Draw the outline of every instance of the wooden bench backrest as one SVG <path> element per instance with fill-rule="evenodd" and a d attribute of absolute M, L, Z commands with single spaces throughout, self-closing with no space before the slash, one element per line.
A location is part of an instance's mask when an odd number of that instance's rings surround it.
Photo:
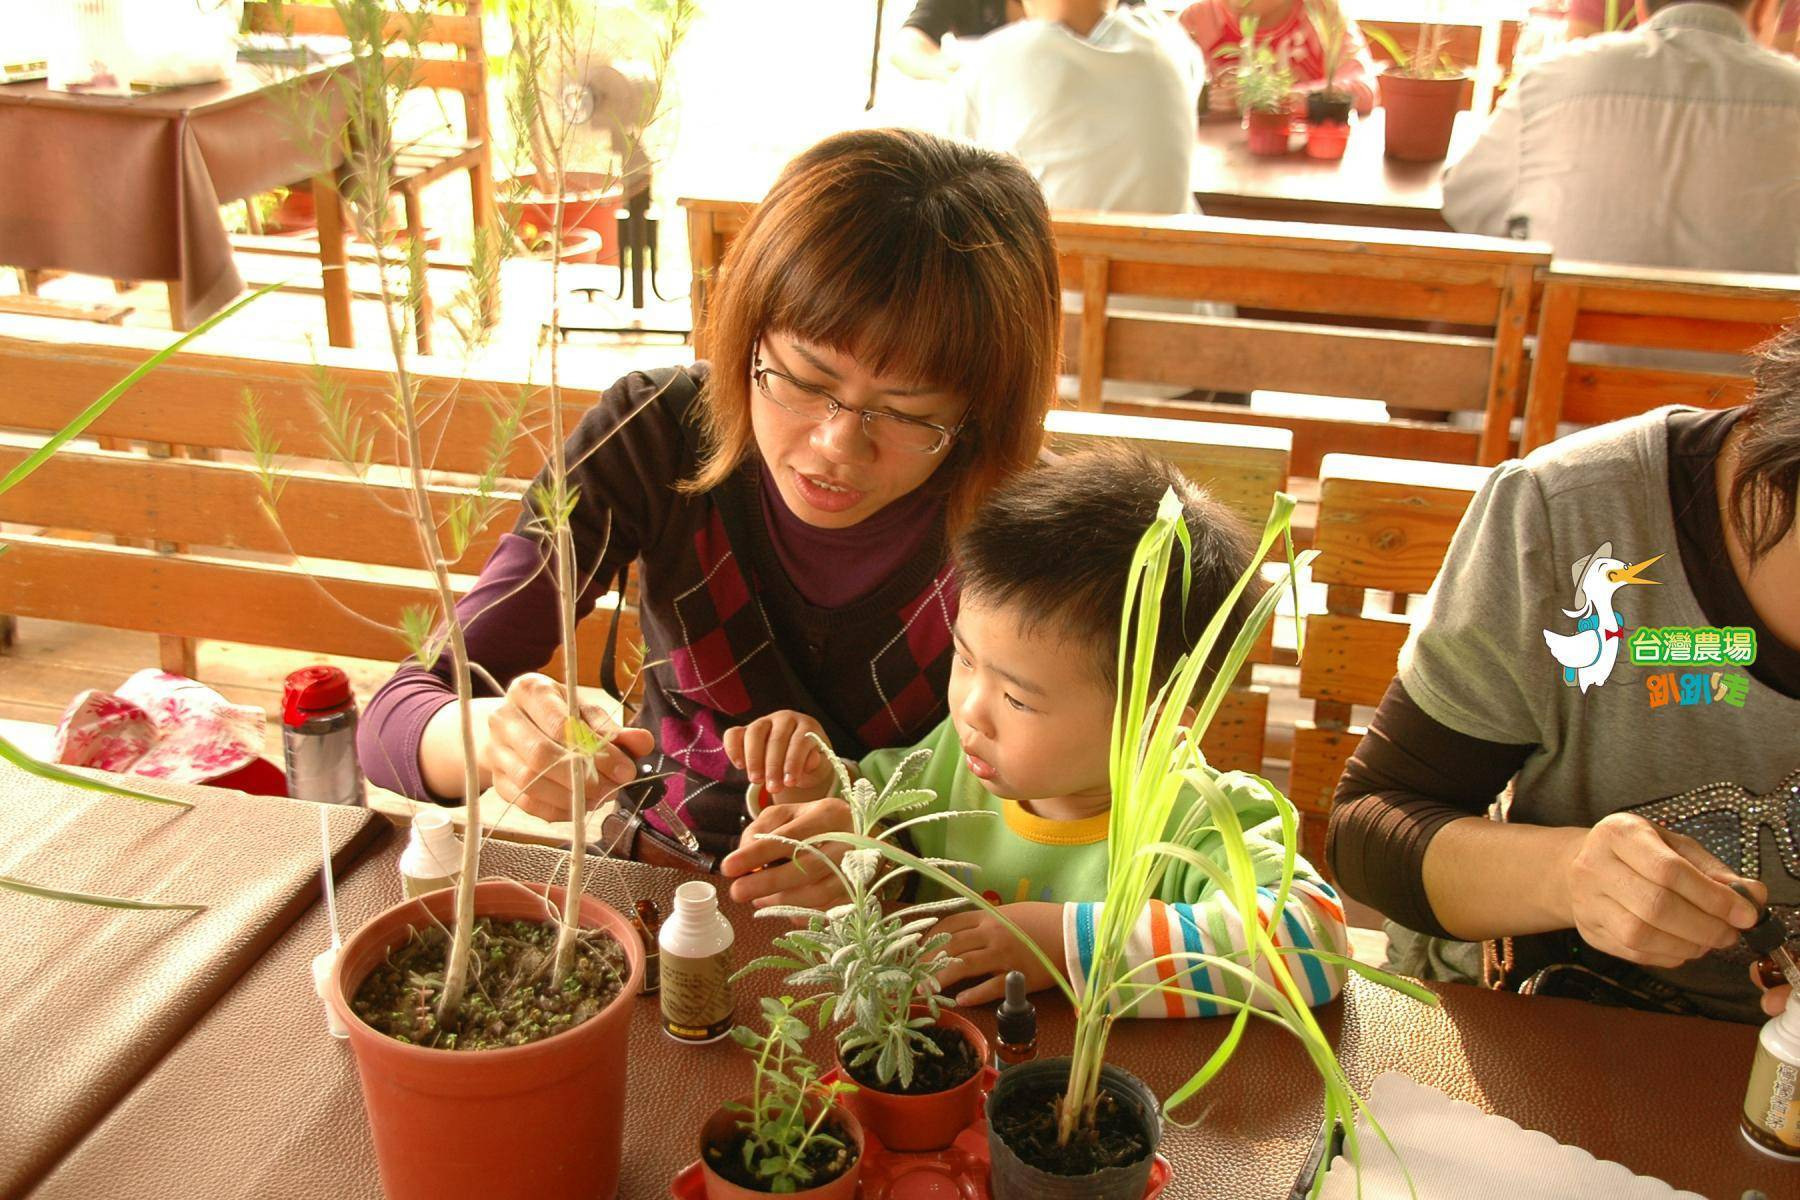
<path fill-rule="evenodd" d="M 1120 414 L 1057 409 L 1046 420 L 1047 443 L 1055 450 L 1071 451 L 1100 438 L 1132 443 L 1169 460 L 1190 479 L 1205 487 L 1253 531 L 1260 531 L 1269 514 L 1273 493 L 1287 488 L 1292 439 L 1288 431 L 1263 427 L 1136 417 Z M 1269 698 L 1266 688 L 1251 686 L 1247 676 L 1229 691 L 1202 744 L 1209 762 L 1223 769 L 1240 769 L 1261 773 L 1265 751 Z M 1272 638 L 1266 634 L 1251 657 L 1253 662 L 1269 662 L 1272 657 Z"/>
<path fill-rule="evenodd" d="M 1404 613 L 1404 598 L 1429 591 L 1467 506 L 1487 476 L 1487 468 L 1332 454 L 1322 462 L 1312 581 L 1327 587 L 1326 612 L 1307 616 L 1299 682 L 1299 696 L 1314 703 L 1312 721 L 1300 723 L 1294 733 L 1289 796 L 1306 817 L 1315 843 L 1320 839 L 1339 776 L 1364 731 L 1352 724 L 1353 705 L 1378 705 L 1395 674 L 1398 656 L 1410 627 L 1406 616 L 1365 614 L 1368 591 L 1391 593 L 1393 613 Z"/>
<path fill-rule="evenodd" d="M 1419 422 L 1374 423 L 1266 416 L 1233 406 L 1117 404 L 1136 412 L 1179 412 L 1231 421 L 1281 425 L 1295 431 L 1293 473 L 1312 478 L 1326 450 L 1364 450 L 1445 461 L 1496 462 L 1507 456 L 1509 424 L 1524 389 L 1524 348 L 1536 269 L 1549 263 L 1548 249 L 1537 244 L 1462 235 L 1184 217 L 1063 216 L 1053 220 L 1065 288 L 1081 295 L 1080 312 L 1067 315 L 1064 362 L 1078 375 L 1081 408 L 1100 408 L 1106 381 L 1126 381 L 1232 392 L 1265 389 L 1374 399 L 1413 409 L 1484 414 L 1480 435 Z M 1279 313 L 1279 321 L 1129 311 L 1128 296 L 1206 302 Z M 1431 324 L 1455 326 L 1478 335 L 1419 332 Z M 1359 324 L 1311 324 L 1313 316 Z"/>
<path fill-rule="evenodd" d="M 73 535 L 6 535 L 14 547 L 0 564 L 0 612 L 196 638 L 209 638 L 376 659 L 397 659 L 404 651 L 391 628 L 405 607 L 434 599 L 413 528 L 399 513 L 404 492 L 399 441 L 381 422 L 392 384 L 376 359 L 348 351 L 322 350 L 319 368 L 288 349 L 261 347 L 256 353 L 212 350 L 179 354 L 141 381 L 88 431 L 110 443 L 136 441 L 177 448 L 170 458 L 67 446 L 27 482 L 0 498 L 0 521 L 69 532 Z M 0 322 L 0 394 L 9 397 L 0 421 L 7 429 L 40 435 L 56 430 L 168 340 L 166 336 L 10 318 Z M 436 470 L 471 476 L 483 469 L 492 428 L 491 404 L 519 402 L 522 385 L 501 379 L 456 377 L 421 359 L 416 365 L 422 399 L 435 409 L 427 434 Z M 373 489 L 339 471 L 306 393 L 320 367 L 370 432 Z M 242 428 L 245 393 L 257 397 L 263 421 L 283 456 L 279 531 L 262 511 L 258 472 L 237 453 L 212 461 L 207 452 L 249 450 Z M 516 444 L 499 487 L 509 498 L 521 495 L 544 459 L 541 444 L 526 436 Z M 510 501 L 451 569 L 472 576 L 513 521 Z M 474 480 L 443 478 L 430 488 L 440 516 Z M 571 425 L 598 399 L 593 391 L 563 389 L 565 416 Z M 29 450 L 17 442 L 0 446 L 0 474 L 22 460 Z M 93 541 L 92 534 L 175 547 L 173 552 Z M 620 637 L 635 641 L 635 620 L 627 610 Z M 545 418 L 541 396 L 531 398 L 539 431 Z M 597 648 L 583 662 L 598 664 Z"/>
<path fill-rule="evenodd" d="M 1570 361 L 1571 343 L 1663 351 L 1682 350 L 1742 356 L 1800 315 L 1800 277 L 1559 263 L 1541 274 L 1542 291 L 1537 322 L 1538 343 L 1526 405 L 1520 452 L 1527 452 L 1555 438 L 1559 423 L 1597 424 L 1675 403 L 1718 408 L 1743 403 L 1751 385 L 1747 374 Z"/>

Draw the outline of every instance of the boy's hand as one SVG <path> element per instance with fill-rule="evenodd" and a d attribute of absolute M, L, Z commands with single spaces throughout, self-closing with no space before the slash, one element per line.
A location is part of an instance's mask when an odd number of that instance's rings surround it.
<path fill-rule="evenodd" d="M 731 728 L 724 734 L 724 748 L 730 763 L 745 770 L 752 782 L 760 785 L 767 796 L 800 801 L 818 799 L 829 791 L 834 775 L 825 754 L 806 735 L 810 733 L 824 737 L 821 725 L 808 715 L 792 710 L 780 710 L 743 726 Z"/>
<path fill-rule="evenodd" d="M 770 804 L 743 830 L 739 847 L 721 861 L 719 869 L 722 876 L 736 881 L 730 886 L 731 899 L 760 907 L 779 904 L 825 909 L 847 898 L 833 872 L 811 851 L 802 851 L 797 859 L 790 861 L 791 845 L 759 836 L 771 832 L 797 841 L 827 831 L 851 831 L 853 822 L 847 801 L 833 797 L 804 803 Z M 849 847 L 839 843 L 820 847 L 819 851 L 838 861 Z"/>
<path fill-rule="evenodd" d="M 948 933 L 952 936 L 945 952 L 959 959 L 936 977 L 944 991 L 953 992 L 953 985 L 964 980 L 986 977 L 982 982 L 953 995 L 959 1007 L 1003 1000 L 1005 975 L 1014 969 L 1024 973 L 1028 993 L 1054 986 L 1055 979 L 1040 959 L 1025 947 L 1011 931 L 987 912 L 957 913 L 938 922 L 930 933 Z M 1026 934 L 1053 962 L 1064 963 L 1063 926 L 1063 904 L 1051 902 L 1020 902 L 1000 906 L 1000 911 Z"/>

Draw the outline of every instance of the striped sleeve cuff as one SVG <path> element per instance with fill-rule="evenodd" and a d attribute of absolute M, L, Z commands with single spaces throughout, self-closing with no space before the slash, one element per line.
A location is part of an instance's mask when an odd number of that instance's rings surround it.
<path fill-rule="evenodd" d="M 1243 976 L 1215 965 L 1178 957 L 1184 955 L 1243 955 L 1248 942 L 1235 907 L 1216 894 L 1199 904 L 1151 902 L 1127 939 L 1126 967 L 1167 959 L 1136 974 L 1135 979 L 1189 990 L 1201 995 L 1129 990 L 1108 1002 L 1108 1010 L 1122 1017 L 1173 1018 L 1214 1016 L 1236 1012 L 1235 1002 L 1249 1001 L 1255 1008 L 1270 1008 L 1267 996 L 1256 994 Z M 1342 903 L 1327 883 L 1294 880 L 1279 924 L 1270 926 L 1275 894 L 1272 888 L 1258 888 L 1258 917 L 1276 945 L 1349 954 Z M 1102 903 L 1072 903 L 1064 906 L 1065 958 L 1077 996 L 1086 995 Z M 1341 991 L 1345 973 L 1342 967 L 1305 954 L 1288 954 L 1281 957 L 1308 1007 L 1326 1003 Z M 1268 960 L 1258 959 L 1255 975 L 1265 983 L 1274 984 Z"/>

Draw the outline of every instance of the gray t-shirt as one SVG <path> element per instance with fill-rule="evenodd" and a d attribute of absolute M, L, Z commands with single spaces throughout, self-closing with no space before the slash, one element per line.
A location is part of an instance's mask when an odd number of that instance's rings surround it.
<path fill-rule="evenodd" d="M 1697 839 L 1732 868 L 1768 884 L 1772 903 L 1791 929 L 1800 928 L 1800 702 L 1769 688 L 1734 661 L 1691 661 L 1695 652 L 1713 658 L 1711 639 L 1640 632 L 1710 627 L 1687 581 L 1670 503 L 1667 424 L 1670 408 L 1564 438 L 1521 461 L 1497 467 L 1458 529 L 1424 615 L 1400 656 L 1399 679 L 1422 711 L 1453 730 L 1492 742 L 1536 746 L 1513 782 L 1507 819 L 1541 826 L 1591 825 L 1612 812 L 1631 811 Z M 1741 948 L 1653 974 L 1682 989 L 1708 1014 L 1742 1020 L 1756 1018 L 1756 999 Z M 1633 635 L 1641 646 L 1687 646 L 1690 661 L 1634 666 Z M 1659 586 L 1613 585 L 1607 576 L 1660 556 L 1637 574 Z"/>

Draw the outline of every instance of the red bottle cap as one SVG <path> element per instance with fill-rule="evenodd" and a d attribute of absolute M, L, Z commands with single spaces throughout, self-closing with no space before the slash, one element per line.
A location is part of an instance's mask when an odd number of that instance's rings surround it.
<path fill-rule="evenodd" d="M 295 670 L 286 677 L 283 701 L 283 723 L 291 726 L 303 724 L 309 717 L 347 707 L 353 702 L 348 676 L 341 668 L 319 665 Z"/>

